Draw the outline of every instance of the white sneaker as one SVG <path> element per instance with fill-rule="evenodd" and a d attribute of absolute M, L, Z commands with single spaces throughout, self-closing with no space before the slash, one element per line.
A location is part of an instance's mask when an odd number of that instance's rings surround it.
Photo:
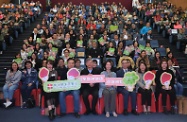
<path fill-rule="evenodd" d="M 113 116 L 116 117 L 117 117 L 117 116 L 116 112 L 113 112 Z"/>
<path fill-rule="evenodd" d="M 4 106 L 7 106 L 7 103 L 6 102 L 2 104 L 6 105 Z"/>
<path fill-rule="evenodd" d="M 3 54 L 2 50 L 1 52 L 0 50 L 0 54 Z"/>
<path fill-rule="evenodd" d="M 10 105 L 13 103 L 9 101 L 9 102 L 6 103 L 6 108 L 10 106 Z"/>
<path fill-rule="evenodd" d="M 110 113 L 108 112 L 106 112 L 106 116 L 107 118 L 110 117 Z"/>

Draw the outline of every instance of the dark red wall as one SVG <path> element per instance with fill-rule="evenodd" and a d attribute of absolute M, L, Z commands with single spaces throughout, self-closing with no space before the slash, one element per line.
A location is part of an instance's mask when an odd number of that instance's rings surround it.
<path fill-rule="evenodd" d="M 107 0 L 51 0 L 53 5 L 58 3 L 58 2 L 62 3 L 66 3 L 65 4 L 69 2 L 73 2 L 72 3 L 77 5 L 81 3 L 83 3 L 85 5 L 91 5 L 92 3 L 101 4 L 99 3 L 104 2 Z M 108 0 L 106 1 L 110 3 L 111 3 L 115 1 L 115 3 L 120 3 L 121 2 L 130 12 L 132 9 L 132 0 L 116 0 L 118 1 L 112 0 Z M 46 0 L 40 0 L 40 1 L 42 4 L 44 8 L 45 11 Z M 39 1 L 37 0 L 32 0 L 34 1 Z M 30 1 L 31 1 L 31 0 L 27 0 Z"/>

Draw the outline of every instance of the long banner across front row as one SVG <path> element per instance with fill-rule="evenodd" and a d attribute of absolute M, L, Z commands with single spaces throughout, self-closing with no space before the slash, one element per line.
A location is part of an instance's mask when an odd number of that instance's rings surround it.
<path fill-rule="evenodd" d="M 81 85 L 81 84 L 88 83 L 105 83 L 105 85 L 110 86 L 123 86 L 128 87 L 128 91 L 132 91 L 136 83 L 138 82 L 139 78 L 139 77 L 135 71 L 125 73 L 123 78 L 114 78 L 106 77 L 103 75 L 81 75 L 80 77 L 80 72 L 75 68 L 70 69 L 67 73 L 67 80 L 60 80 L 52 81 L 48 81 L 49 71 L 47 68 L 44 67 L 40 69 L 39 74 L 39 78 L 42 80 L 43 84 L 43 88 L 45 92 L 58 92 L 63 91 L 76 90 L 80 89 Z M 143 79 L 145 83 L 145 88 L 149 89 L 152 83 L 155 79 L 155 74 L 150 71 L 149 71 L 144 74 Z M 160 79 L 161 83 L 167 87 L 165 88 L 169 88 L 170 82 L 172 78 L 172 75 L 165 72 L 161 75 Z"/>

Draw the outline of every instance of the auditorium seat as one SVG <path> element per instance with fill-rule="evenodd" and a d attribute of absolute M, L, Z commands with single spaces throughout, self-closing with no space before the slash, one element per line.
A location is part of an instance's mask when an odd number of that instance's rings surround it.
<path fill-rule="evenodd" d="M 15 106 L 20 106 L 21 105 L 20 100 L 21 100 L 20 95 L 20 89 L 16 89 L 14 93 L 13 99 L 14 97 L 15 101 Z"/>
<path fill-rule="evenodd" d="M 151 47 L 154 48 L 158 48 L 159 46 L 158 40 L 151 40 L 150 43 Z"/>
<path fill-rule="evenodd" d="M 86 108 L 84 104 L 82 96 L 81 95 L 80 101 L 80 105 L 81 103 L 80 108 L 80 114 L 84 114 L 86 112 Z M 95 107 L 97 114 L 102 114 L 100 107 L 101 108 L 100 104 L 100 100 L 98 98 L 98 101 L 96 105 L 96 109 Z M 90 105 L 90 109 L 92 106 L 92 99 L 93 99 L 92 95 L 89 95 L 88 97 Z"/>
<path fill-rule="evenodd" d="M 160 94 L 157 102 L 157 112 L 161 113 L 162 112 L 163 112 L 162 99 L 162 94 Z M 170 99 L 169 95 L 167 95 L 166 106 L 167 110 L 170 111 L 171 110 Z"/>
<path fill-rule="evenodd" d="M 166 55 L 166 48 L 162 47 L 163 48 L 159 48 L 155 49 L 159 52 L 160 52 L 160 56 L 163 57 L 167 56 Z"/>
<path fill-rule="evenodd" d="M 104 97 L 103 97 L 99 99 L 99 106 L 100 104 L 99 112 L 97 112 L 101 114 L 104 113 L 105 111 L 104 107 L 105 109 L 104 101 Z M 117 108 L 118 104 L 117 106 L 118 102 L 118 97 L 116 95 L 116 110 L 117 112 Z"/>
<path fill-rule="evenodd" d="M 122 114 L 124 110 L 124 99 L 122 94 L 119 94 L 117 95 L 118 99 L 118 103 L 116 107 L 117 109 L 116 110 L 117 114 Z M 128 112 L 131 112 L 132 109 L 131 104 L 131 98 L 129 98 L 129 100 L 128 104 L 129 102 L 128 107 Z"/>
<path fill-rule="evenodd" d="M 141 94 L 139 93 L 137 93 L 137 111 L 138 113 L 142 113 L 143 112 L 142 99 Z M 155 104 L 156 101 L 154 93 L 152 93 L 151 104 L 151 112 L 154 113 L 156 112 L 156 102 Z"/>

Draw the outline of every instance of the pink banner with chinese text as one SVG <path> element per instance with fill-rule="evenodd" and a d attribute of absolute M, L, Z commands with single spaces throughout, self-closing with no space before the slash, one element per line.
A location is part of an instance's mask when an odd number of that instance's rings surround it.
<path fill-rule="evenodd" d="M 123 82 L 122 84 L 122 79 L 124 78 L 105 78 L 106 82 L 105 81 L 105 85 L 112 86 L 124 86 Z"/>
<path fill-rule="evenodd" d="M 83 75 L 78 78 L 81 80 L 81 83 L 96 83 L 105 82 L 105 76 L 103 75 Z"/>

